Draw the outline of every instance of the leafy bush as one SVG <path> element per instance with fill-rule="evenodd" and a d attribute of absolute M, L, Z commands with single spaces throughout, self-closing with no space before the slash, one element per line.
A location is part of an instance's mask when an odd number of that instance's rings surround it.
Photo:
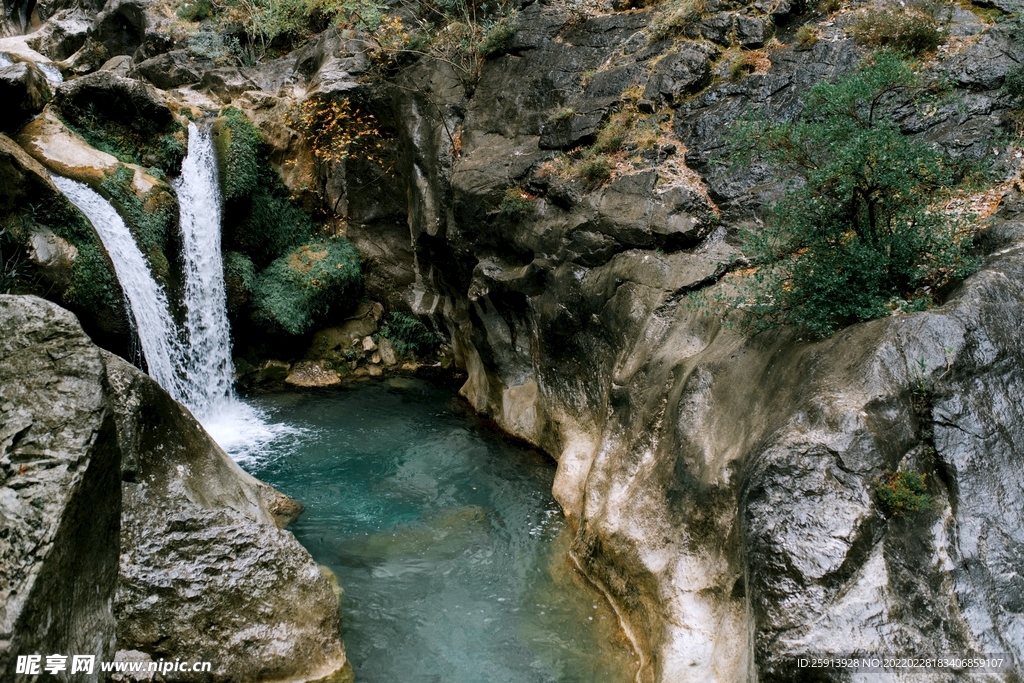
<path fill-rule="evenodd" d="M 1003 89 L 1010 97 L 1012 106 L 1016 109 L 1021 109 L 1024 105 L 1024 64 L 1018 64 L 1008 70 L 1005 79 Z"/>
<path fill-rule="evenodd" d="M 805 96 L 803 113 L 793 122 L 775 124 L 754 118 L 740 124 L 732 145 L 737 161 L 757 157 L 796 176 L 784 198 L 772 206 L 765 230 L 745 235 L 744 251 L 758 268 L 742 282 L 739 296 L 732 302 L 754 314 L 751 322 L 757 330 L 780 323 L 795 324 L 815 335 L 826 336 L 843 325 L 885 315 L 895 309 L 925 307 L 943 291 L 976 269 L 978 261 L 970 255 L 972 231 L 968 223 L 933 208 L 943 191 L 955 184 L 954 166 L 939 150 L 902 132 L 887 112 L 906 101 L 926 99 L 930 91 L 908 64 L 892 53 L 883 52 L 851 74 L 834 83 L 819 83 Z"/>
<path fill-rule="evenodd" d="M 219 164 L 220 178 L 224 200 L 229 201 L 246 197 L 255 191 L 259 183 L 259 173 L 262 139 L 260 132 L 248 119 L 240 109 L 229 107 L 222 111 L 222 120 L 215 130 Z"/>
<path fill-rule="evenodd" d="M 532 213 L 534 209 L 533 201 L 524 192 L 518 188 L 509 188 L 505 193 L 498 209 L 499 216 L 511 219 L 521 219 Z"/>
<path fill-rule="evenodd" d="M 933 499 L 927 492 L 924 475 L 913 471 L 900 471 L 886 474 L 876 487 L 876 493 L 883 508 L 888 516 L 895 516 L 929 510 L 933 505 Z"/>
<path fill-rule="evenodd" d="M 329 163 L 335 163 L 357 153 L 361 158 L 379 162 L 380 134 L 374 115 L 363 110 L 349 99 L 335 99 L 323 97 L 315 97 L 304 101 L 286 116 L 287 122 L 307 138 L 317 159 Z"/>
<path fill-rule="evenodd" d="M 403 355 L 415 354 L 419 356 L 427 356 L 435 352 L 440 345 L 440 341 L 437 336 L 417 319 L 398 312 L 390 312 L 386 321 L 380 330 L 379 336 L 389 339 L 394 345 L 397 351 Z"/>
<path fill-rule="evenodd" d="M 944 31 L 934 16 L 920 9 L 872 9 L 861 12 L 852 27 L 851 32 L 854 38 L 859 44 L 872 47 L 885 48 L 917 55 L 933 50 L 942 42 Z"/>
<path fill-rule="evenodd" d="M 335 306 L 346 304 L 361 284 L 360 262 L 355 248 L 345 238 L 334 238 L 325 241 L 307 244 L 277 259 L 258 275 L 254 288 L 256 319 L 293 335 L 305 334 L 325 318 Z"/>

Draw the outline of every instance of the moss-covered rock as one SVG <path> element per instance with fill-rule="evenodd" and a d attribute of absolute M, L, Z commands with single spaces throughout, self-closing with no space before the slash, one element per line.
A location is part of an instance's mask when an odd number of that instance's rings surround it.
<path fill-rule="evenodd" d="M 350 242 L 343 238 L 332 238 L 302 246 L 277 259 L 258 275 L 255 290 L 255 316 L 257 320 L 285 333 L 299 335 L 308 332 L 334 309 L 350 304 L 362 281 L 358 254 Z"/>

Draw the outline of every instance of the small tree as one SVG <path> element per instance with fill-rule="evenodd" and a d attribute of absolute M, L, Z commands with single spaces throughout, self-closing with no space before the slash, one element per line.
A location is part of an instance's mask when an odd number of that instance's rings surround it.
<path fill-rule="evenodd" d="M 744 251 L 757 266 L 744 282 L 735 303 L 755 313 L 753 325 L 759 329 L 782 323 L 795 324 L 815 335 L 827 336 L 843 325 L 878 317 L 904 307 L 917 309 L 929 306 L 940 292 L 977 268 L 977 260 L 970 256 L 971 232 L 967 221 L 944 212 L 936 206 L 942 192 L 956 184 L 956 170 L 939 150 L 902 132 L 891 114 L 895 107 L 924 100 L 933 92 L 907 62 L 894 53 L 880 52 L 853 73 L 832 83 L 819 83 L 807 93 L 801 115 L 790 123 L 771 123 L 757 118 L 742 122 L 732 144 L 740 159 L 758 158 L 791 173 L 795 179 L 782 199 L 771 207 L 765 230 L 745 235 Z"/>

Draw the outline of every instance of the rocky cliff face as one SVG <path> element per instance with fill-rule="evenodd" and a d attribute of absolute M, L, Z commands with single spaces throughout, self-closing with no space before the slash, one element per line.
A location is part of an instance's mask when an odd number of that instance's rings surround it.
<path fill-rule="evenodd" d="M 90 343 L 71 313 L 40 299 L 2 295 L 0 299 L 0 410 L 0 501 L 4 532 L 0 537 L 0 576 L 6 591 L 0 613 L 0 663 L 6 680 L 13 680 L 16 655 L 92 654 L 103 662 L 118 657 L 212 662 L 212 673 L 167 673 L 165 680 L 197 681 L 260 680 L 270 681 L 345 680 L 351 677 L 340 638 L 338 603 L 329 581 L 291 534 L 280 527 L 298 515 L 299 505 L 245 473 L 209 438 L 192 416 L 145 374 Z M 102 681 L 98 666 L 92 676 L 81 680 Z"/>
<path fill-rule="evenodd" d="M 1015 394 L 1024 360 L 1018 336 L 1022 270 L 1018 194 L 1004 187 L 1004 209 L 985 235 L 986 264 L 944 306 L 931 311 L 854 326 L 824 342 L 804 341 L 784 331 L 747 338 L 687 306 L 687 293 L 715 286 L 735 257 L 738 229 L 755 224 L 782 184 L 764 168 L 721 165 L 723 129 L 749 106 L 782 120 L 798 112 L 801 93 L 812 83 L 850 70 L 863 55 L 835 23 L 814 46 L 772 48 L 740 78 L 720 77 L 725 51 L 758 31 L 739 32 L 742 21 L 763 21 L 752 8 L 715 15 L 733 28 L 717 38 L 715 21 L 700 24 L 703 42 L 654 41 L 646 13 L 613 14 L 582 20 L 551 4 L 523 8 L 508 53 L 488 61 L 470 89 L 448 65 L 423 61 L 398 77 L 391 104 L 406 157 L 402 177 L 414 255 L 409 285 L 397 294 L 448 331 L 469 378 L 461 393 L 510 432 L 546 449 L 559 460 L 555 493 L 577 530 L 572 557 L 614 602 L 642 659 L 639 681 L 805 680 L 795 660 L 809 654 L 948 652 L 1006 652 L 1024 662 L 1015 568 L 1022 549 L 1019 460 L 1024 440 Z M 956 156 L 984 157 L 1009 106 L 998 89 L 1019 48 L 968 12 L 952 22 L 964 45 L 932 65 L 961 87 L 962 103 L 923 115 L 907 110 L 902 125 Z M 607 181 L 559 173 L 559 151 L 597 141 L 617 112 L 654 110 L 659 141 L 615 159 Z M 886 513 L 875 492 L 884 475 L 901 467 L 923 471 L 936 504 L 931 511 L 911 518 Z M 357 244 L 362 230 L 385 239 L 350 203 Z M 510 192 L 526 201 L 515 212 L 501 209 Z"/>

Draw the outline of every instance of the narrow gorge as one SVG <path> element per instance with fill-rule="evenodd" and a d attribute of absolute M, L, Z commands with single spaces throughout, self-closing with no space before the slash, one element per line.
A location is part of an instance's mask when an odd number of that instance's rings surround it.
<path fill-rule="evenodd" d="M 807 668 L 803 660 L 858 657 L 1000 659 L 980 672 L 961 665 L 873 672 L 877 680 L 1018 681 L 1024 671 L 1024 340 L 1024 231 L 1020 134 L 1024 113 L 1024 22 L 1017 2 L 723 1 L 288 3 L 5 0 L 0 45 L 0 331 L 0 670 L 13 672 L 18 656 L 64 652 L 147 662 L 184 656 L 217 663 L 214 674 L 164 673 L 165 681 L 340 681 L 417 675 L 452 681 L 619 680 L 622 668 L 639 683 L 858 680 L 847 668 Z M 565 623 L 512 612 L 477 618 L 408 610 L 408 621 L 354 611 L 359 652 L 424 624 L 479 624 L 455 659 L 437 660 L 440 643 L 345 657 L 345 601 L 429 584 L 416 605 L 455 609 L 443 576 L 464 571 L 452 558 L 499 544 L 534 549 L 509 520 L 527 520 L 552 544 L 506 566 L 535 604 L 560 605 Z M 451 441 L 401 431 L 424 408 L 365 429 L 397 404 L 441 403 L 446 386 L 456 386 L 463 408 L 438 408 Z M 245 472 L 228 454 L 280 488 L 303 486 L 298 503 Z M 492 650 L 494 669 L 473 675 L 471 654 Z M 497 472 L 538 507 L 502 497 Z M 388 510 L 377 535 L 359 505 Z M 431 502 L 412 524 L 402 496 Z M 502 638 L 510 633 L 542 645 L 520 652 Z M 549 479 L 530 449 L 558 463 Z M 604 616 L 593 632 L 581 604 Z M 358 541 L 330 528 L 340 518 Z M 350 472 L 330 458 L 353 457 Z"/>

